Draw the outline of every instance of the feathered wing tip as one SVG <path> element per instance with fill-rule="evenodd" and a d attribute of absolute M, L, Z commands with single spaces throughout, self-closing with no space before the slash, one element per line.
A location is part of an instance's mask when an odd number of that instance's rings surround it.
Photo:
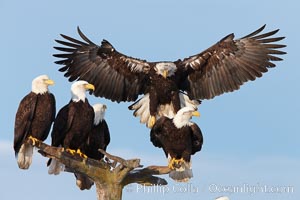
<path fill-rule="evenodd" d="M 33 146 L 29 144 L 22 144 L 22 145 L 18 153 L 17 154 L 17 162 L 20 169 L 28 169 L 30 166 L 32 162 L 33 150 Z"/>
<path fill-rule="evenodd" d="M 136 117 L 140 117 L 140 123 L 145 124 L 148 128 L 151 120 L 150 115 L 150 110 L 149 106 L 150 100 L 149 93 L 147 93 L 140 99 L 133 104 L 129 106 L 129 110 L 134 110 L 134 111 L 133 115 Z M 156 118 L 158 120 L 160 117 L 165 116 L 169 118 L 173 118 L 175 116 L 174 109 L 172 104 L 168 104 L 164 105 L 159 106 Z M 198 105 L 200 104 L 200 101 L 195 100 L 191 100 L 187 95 L 183 93 L 179 93 L 179 95 L 181 107 L 191 107 L 195 109 L 196 110 Z"/>
<path fill-rule="evenodd" d="M 61 163 L 55 159 L 49 159 L 48 164 L 49 168 L 48 170 L 48 174 L 52 175 L 51 174 L 57 175 L 60 174 L 61 171 L 64 171 L 65 165 Z"/>
<path fill-rule="evenodd" d="M 150 113 L 149 104 L 150 100 L 149 93 L 147 93 L 140 99 L 128 107 L 129 110 L 134 110 L 133 116 L 134 115 L 136 117 L 140 117 L 140 123 L 146 124 L 147 126 L 149 119 L 150 121 Z"/>
<path fill-rule="evenodd" d="M 88 176 L 78 173 L 74 173 L 74 174 L 76 178 L 76 184 L 79 188 L 81 190 L 86 190 L 84 189 L 88 190 L 92 187 L 94 183 Z"/>

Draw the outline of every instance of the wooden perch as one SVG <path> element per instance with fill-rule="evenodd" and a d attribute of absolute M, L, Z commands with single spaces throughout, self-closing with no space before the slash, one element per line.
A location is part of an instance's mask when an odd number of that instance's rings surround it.
<path fill-rule="evenodd" d="M 160 185 L 164 185 L 168 184 L 166 180 L 162 178 L 154 176 L 155 175 L 169 174 L 170 170 L 167 166 L 151 166 L 144 168 L 140 163 L 140 159 L 134 159 L 126 160 L 117 156 L 112 155 L 102 150 L 98 150 L 106 156 L 106 161 L 102 160 L 95 160 L 89 158 L 85 159 L 76 154 L 72 155 L 64 150 L 63 148 L 50 146 L 40 141 L 36 141 L 28 140 L 27 142 L 38 148 L 41 154 L 46 157 L 56 159 L 65 165 L 68 172 L 85 174 L 95 182 L 98 200 L 119 200 L 122 196 L 122 189 L 127 185 L 133 183 L 143 184 L 147 186 Z"/>

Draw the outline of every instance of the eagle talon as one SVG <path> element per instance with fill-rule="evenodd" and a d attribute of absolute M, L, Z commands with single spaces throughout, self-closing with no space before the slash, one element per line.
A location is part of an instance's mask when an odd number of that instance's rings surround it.
<path fill-rule="evenodd" d="M 38 139 L 31 136 L 29 136 L 28 139 L 32 141 L 32 145 L 35 145 L 39 140 Z"/>
<path fill-rule="evenodd" d="M 174 161 L 176 165 L 177 163 L 177 165 L 183 162 L 184 162 L 183 158 L 179 158 L 181 159 L 175 159 Z"/>
<path fill-rule="evenodd" d="M 66 151 L 67 152 L 68 152 L 72 155 L 74 155 L 76 152 L 76 150 L 71 149 L 67 148 Z"/>
<path fill-rule="evenodd" d="M 79 156 L 85 159 L 88 158 L 85 154 L 80 151 L 80 149 L 77 149 L 76 153 L 80 155 Z"/>
<path fill-rule="evenodd" d="M 179 166 L 184 162 L 183 158 L 178 159 L 172 158 L 169 163 L 168 166 L 171 170 L 173 170 Z"/>
<path fill-rule="evenodd" d="M 155 116 L 151 116 L 150 119 L 150 123 L 149 121 L 148 127 L 151 128 L 153 127 L 156 121 L 156 117 Z"/>
<path fill-rule="evenodd" d="M 168 168 L 172 170 L 176 169 L 174 168 L 174 164 L 175 158 L 172 158 L 168 164 Z"/>

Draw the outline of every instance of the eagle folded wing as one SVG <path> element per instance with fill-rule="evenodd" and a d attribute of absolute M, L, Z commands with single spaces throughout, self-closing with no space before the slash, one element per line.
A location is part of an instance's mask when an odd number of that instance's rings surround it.
<path fill-rule="evenodd" d="M 201 150 L 203 143 L 203 136 L 201 130 L 198 126 L 197 124 L 193 123 L 190 126 L 190 127 L 192 131 L 192 155 Z"/>
<path fill-rule="evenodd" d="M 66 135 L 66 134 L 70 127 L 72 123 L 72 117 L 70 120 L 70 117 L 68 115 L 69 109 L 68 105 L 65 105 L 64 107 L 60 109 L 54 121 L 54 122 L 51 134 L 52 141 L 51 145 L 56 147 L 61 146 L 63 145 L 63 141 Z"/>
<path fill-rule="evenodd" d="M 19 151 L 22 144 L 28 136 L 29 135 L 27 135 L 30 129 L 33 118 L 36 108 L 37 97 L 34 93 L 30 93 L 24 97 L 20 103 L 18 110 L 16 114 L 16 117 L 14 129 L 14 148 L 17 153 Z"/>
<path fill-rule="evenodd" d="M 169 133 L 164 129 L 166 129 L 168 125 L 166 125 L 170 119 L 164 116 L 163 116 L 155 123 L 150 132 L 150 139 L 153 144 L 155 147 L 164 148 L 163 143 L 164 143 L 163 138 Z"/>

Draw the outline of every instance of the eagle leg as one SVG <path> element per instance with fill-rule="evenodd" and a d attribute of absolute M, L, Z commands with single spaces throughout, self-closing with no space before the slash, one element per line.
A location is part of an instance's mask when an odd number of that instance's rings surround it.
<path fill-rule="evenodd" d="M 174 168 L 173 164 L 174 165 L 175 158 L 173 158 L 169 161 L 168 165 L 169 169 L 173 170 Z"/>
<path fill-rule="evenodd" d="M 32 145 L 34 146 L 39 140 L 38 139 L 31 136 L 29 136 L 28 139 L 32 141 Z"/>
<path fill-rule="evenodd" d="M 175 166 L 178 166 L 179 165 L 180 167 L 181 163 L 185 162 L 184 161 L 183 158 L 179 158 L 181 159 L 175 159 L 174 162 Z"/>
<path fill-rule="evenodd" d="M 149 121 L 148 127 L 151 128 L 153 127 L 156 121 L 156 117 L 155 116 L 151 116 L 150 119 L 150 123 Z"/>
<path fill-rule="evenodd" d="M 180 168 L 181 164 L 185 162 L 184 161 L 183 158 L 178 159 L 172 158 L 169 163 L 168 165 L 169 169 L 174 170 L 176 168 Z"/>

